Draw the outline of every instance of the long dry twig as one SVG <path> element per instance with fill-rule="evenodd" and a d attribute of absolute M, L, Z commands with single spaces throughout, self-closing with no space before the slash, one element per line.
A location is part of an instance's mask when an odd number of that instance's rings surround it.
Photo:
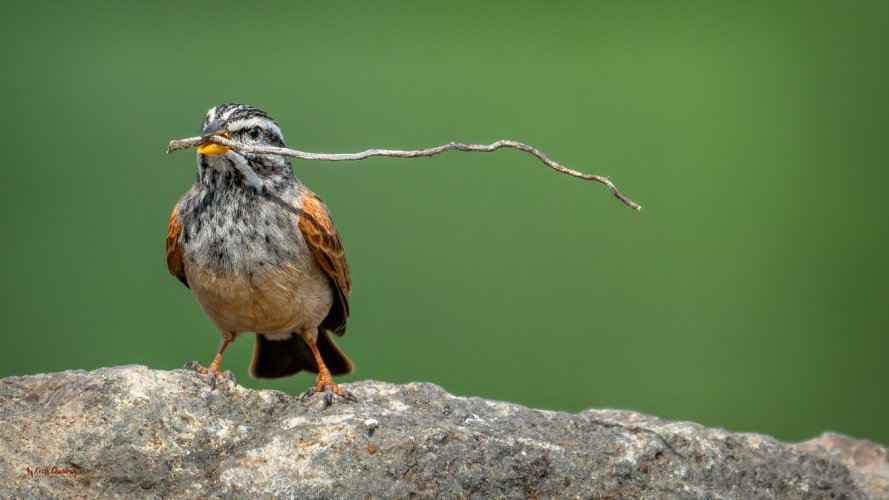
<path fill-rule="evenodd" d="M 214 135 L 206 138 L 196 137 L 170 141 L 167 152 L 193 147 L 208 141 L 241 151 L 258 154 L 270 154 L 286 156 L 307 160 L 336 161 L 355 161 L 377 156 L 404 158 L 429 157 L 451 150 L 474 152 L 492 152 L 504 147 L 516 149 L 530 154 L 538 158 L 542 163 L 559 172 L 581 179 L 599 182 L 607 186 L 615 197 L 628 206 L 638 211 L 642 207 L 621 194 L 615 186 L 607 177 L 580 172 L 566 167 L 550 159 L 541 151 L 531 146 L 511 140 L 500 140 L 488 145 L 459 143 L 453 142 L 440 146 L 419 150 L 401 150 L 371 149 L 357 153 L 342 153 L 334 154 L 305 152 L 286 148 L 262 146 L 249 146 L 218 135 Z"/>

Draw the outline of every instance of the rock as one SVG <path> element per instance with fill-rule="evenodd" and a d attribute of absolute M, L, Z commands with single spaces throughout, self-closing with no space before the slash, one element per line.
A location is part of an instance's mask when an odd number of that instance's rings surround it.
<path fill-rule="evenodd" d="M 829 498 L 889 497 L 889 461 L 885 447 L 832 434 L 793 446 L 758 434 L 738 434 L 685 422 L 671 422 L 627 411 L 591 410 L 576 415 L 529 409 L 509 403 L 453 396 L 428 382 L 399 385 L 366 381 L 347 385 L 360 403 L 335 403 L 326 409 L 320 396 L 304 402 L 282 392 L 249 390 L 225 380 L 211 391 L 204 377 L 183 370 L 157 371 L 139 365 L 8 378 L 0 380 L 0 497 L 219 497 L 462 497 Z"/>

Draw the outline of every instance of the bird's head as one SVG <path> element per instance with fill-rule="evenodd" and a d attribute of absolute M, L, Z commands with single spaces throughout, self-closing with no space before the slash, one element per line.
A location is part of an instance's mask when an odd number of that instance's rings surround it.
<path fill-rule="evenodd" d="M 249 184 L 259 187 L 263 179 L 274 173 L 281 173 L 283 169 L 290 171 L 290 159 L 276 155 L 262 155 L 242 152 L 208 141 L 211 136 L 218 135 L 247 145 L 285 147 L 281 130 L 275 121 L 264 111 L 244 104 L 223 104 L 211 108 L 207 113 L 201 132 L 204 142 L 197 148 L 199 164 L 208 166 L 220 172 L 224 172 L 233 169 L 239 172 Z"/>
<path fill-rule="evenodd" d="M 283 137 L 277 124 L 268 114 L 261 110 L 247 105 L 239 104 L 223 104 L 210 109 L 207 114 L 201 132 L 201 137 L 206 139 L 214 135 L 219 135 L 243 143 L 253 145 L 284 147 Z M 205 141 L 198 149 L 198 153 L 209 155 L 219 155 L 230 151 L 228 147 Z"/>

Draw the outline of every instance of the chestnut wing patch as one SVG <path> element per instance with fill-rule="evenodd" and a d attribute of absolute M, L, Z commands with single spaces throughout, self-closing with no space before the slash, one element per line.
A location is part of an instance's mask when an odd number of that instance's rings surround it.
<path fill-rule="evenodd" d="M 329 212 L 319 197 L 309 191 L 304 195 L 302 210 L 298 226 L 320 266 L 330 278 L 335 289 L 334 302 L 328 315 L 322 323 L 323 327 L 339 335 L 345 332 L 346 322 L 349 312 L 349 306 L 348 299 L 351 287 L 351 280 L 343 246 L 340 238 L 332 222 Z"/>
<path fill-rule="evenodd" d="M 168 269 L 171 275 L 175 276 L 187 287 L 189 287 L 185 274 L 181 248 L 179 244 L 179 238 L 182 232 L 182 226 L 178 219 L 178 202 L 174 208 L 170 219 L 166 243 L 166 250 Z"/>

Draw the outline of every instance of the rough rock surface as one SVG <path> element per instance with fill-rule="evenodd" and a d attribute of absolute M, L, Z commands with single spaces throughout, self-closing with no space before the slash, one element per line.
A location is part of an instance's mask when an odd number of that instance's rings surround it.
<path fill-rule="evenodd" d="M 732 433 L 685 422 L 671 422 L 627 411 L 587 411 L 576 415 L 529 409 L 509 403 L 451 396 L 435 385 L 417 382 L 401 386 L 376 382 L 361 382 L 348 385 L 361 402 L 354 404 L 335 403 L 324 410 L 321 397 L 305 402 L 281 392 L 251 390 L 225 382 L 211 392 L 204 378 L 184 370 L 160 371 L 137 366 L 5 378 L 0 383 L 0 496 L 5 497 L 220 497 L 474 497 L 813 498 L 889 498 L 889 460 L 885 447 L 832 434 L 792 446 L 761 435 Z"/>

